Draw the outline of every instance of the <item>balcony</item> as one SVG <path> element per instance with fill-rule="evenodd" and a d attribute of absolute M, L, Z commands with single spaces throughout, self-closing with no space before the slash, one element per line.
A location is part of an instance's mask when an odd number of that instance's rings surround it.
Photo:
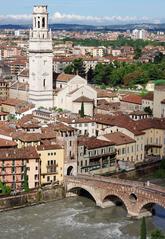
<path fill-rule="evenodd" d="M 57 173 L 57 165 L 48 165 L 47 168 L 47 173 L 49 174 L 53 173 Z"/>

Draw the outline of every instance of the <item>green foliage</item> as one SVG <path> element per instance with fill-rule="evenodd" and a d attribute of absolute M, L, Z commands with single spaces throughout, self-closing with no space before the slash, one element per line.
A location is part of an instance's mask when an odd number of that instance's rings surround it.
<path fill-rule="evenodd" d="M 84 102 L 81 103 L 80 118 L 81 116 L 83 118 L 85 116 L 84 111 Z"/>
<path fill-rule="evenodd" d="M 16 120 L 16 116 L 12 114 L 9 114 L 8 117 L 8 121 Z"/>
<path fill-rule="evenodd" d="M 141 228 L 140 239 L 147 239 L 147 235 L 146 224 L 145 218 L 143 216 L 141 224 Z"/>
<path fill-rule="evenodd" d="M 74 60 L 73 60 L 72 64 L 67 66 L 64 70 L 65 73 L 68 74 L 72 74 L 76 75 L 77 74 L 84 78 L 86 77 L 86 74 L 84 64 L 83 59 L 79 58 Z"/>
<path fill-rule="evenodd" d="M 152 232 L 151 237 L 151 239 L 165 239 L 165 234 L 164 234 L 159 230 L 154 230 L 156 231 Z"/>
<path fill-rule="evenodd" d="M 93 84 L 94 70 L 90 67 L 87 73 L 87 81 L 89 84 Z"/>
<path fill-rule="evenodd" d="M 135 54 L 134 58 L 137 59 L 139 59 L 141 57 L 142 53 L 142 49 L 138 47 L 135 49 Z"/>
<path fill-rule="evenodd" d="M 144 112 L 150 115 L 152 115 L 152 113 L 153 113 L 151 108 L 150 107 L 149 105 L 148 107 L 146 107 L 144 108 Z"/>
<path fill-rule="evenodd" d="M 165 158 L 163 158 L 160 165 L 159 169 L 154 173 L 154 177 L 157 178 L 165 178 Z"/>
<path fill-rule="evenodd" d="M 27 170 L 25 170 L 24 176 L 23 189 L 26 191 L 24 192 L 29 192 L 29 188 L 28 179 Z"/>
<path fill-rule="evenodd" d="M 115 49 L 116 48 L 124 46 L 130 46 L 135 48 L 142 48 L 148 45 L 160 45 L 161 43 L 160 44 L 156 42 L 146 40 L 146 41 L 140 39 L 136 40 L 124 38 L 120 36 L 119 37 L 117 40 L 111 41 L 104 40 L 90 39 L 82 39 L 66 38 L 65 41 L 71 41 L 75 44 L 73 45 L 90 46 L 98 47 L 101 46 L 110 47 L 110 46 Z"/>
<path fill-rule="evenodd" d="M 7 185 L 3 183 L 0 181 L 0 190 L 2 194 L 10 194 L 11 190 L 11 188 Z"/>

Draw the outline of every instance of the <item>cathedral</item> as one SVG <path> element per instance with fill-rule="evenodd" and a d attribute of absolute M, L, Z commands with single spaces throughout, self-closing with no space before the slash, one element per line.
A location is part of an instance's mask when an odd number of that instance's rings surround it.
<path fill-rule="evenodd" d="M 75 113 L 79 113 L 82 103 L 84 103 L 84 110 L 86 115 L 93 116 L 94 107 L 96 106 L 97 102 L 97 93 L 94 88 L 87 84 L 87 80 L 77 75 L 68 75 L 63 73 L 53 80 L 53 57 L 52 34 L 48 27 L 48 13 L 47 6 L 42 5 L 34 6 L 33 13 L 33 26 L 30 31 L 29 44 L 29 67 L 24 69 L 20 72 L 18 76 L 18 80 L 14 86 L 10 90 L 10 98 L 16 98 L 27 101 L 35 105 L 36 108 L 43 107 L 48 109 L 51 108 L 61 108 L 70 112 Z M 19 89 L 19 84 L 21 86 Z M 23 84 L 24 86 L 24 91 L 23 88 Z"/>

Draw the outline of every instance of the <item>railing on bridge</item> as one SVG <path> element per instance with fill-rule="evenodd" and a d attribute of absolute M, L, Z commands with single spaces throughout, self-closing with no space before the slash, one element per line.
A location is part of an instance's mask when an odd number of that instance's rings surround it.
<path fill-rule="evenodd" d="M 74 176 L 66 176 L 66 180 L 67 182 L 67 178 L 72 180 L 75 181 L 77 179 L 81 179 L 95 181 L 104 182 L 109 183 L 122 185 L 124 186 L 137 187 L 146 191 L 155 192 L 156 194 L 156 192 L 160 193 L 160 194 L 165 196 L 165 188 L 151 183 L 150 182 L 146 183 L 147 182 L 142 182 L 127 180 L 120 179 L 116 178 L 100 176 L 88 175 L 78 174 L 80 175 Z"/>

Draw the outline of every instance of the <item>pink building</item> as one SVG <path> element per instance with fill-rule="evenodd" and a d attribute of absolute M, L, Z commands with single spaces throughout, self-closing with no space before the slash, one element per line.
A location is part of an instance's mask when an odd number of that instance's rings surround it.
<path fill-rule="evenodd" d="M 14 190 L 18 191 L 23 190 L 24 181 L 27 174 L 28 178 L 28 184 L 30 189 L 35 188 L 39 186 L 40 179 L 39 175 L 40 169 L 40 159 L 38 154 L 35 148 L 33 147 L 26 147 L 28 148 L 24 148 L 18 149 L 19 148 L 4 149 L 0 149 L 0 181 L 11 187 L 12 190 Z"/>

